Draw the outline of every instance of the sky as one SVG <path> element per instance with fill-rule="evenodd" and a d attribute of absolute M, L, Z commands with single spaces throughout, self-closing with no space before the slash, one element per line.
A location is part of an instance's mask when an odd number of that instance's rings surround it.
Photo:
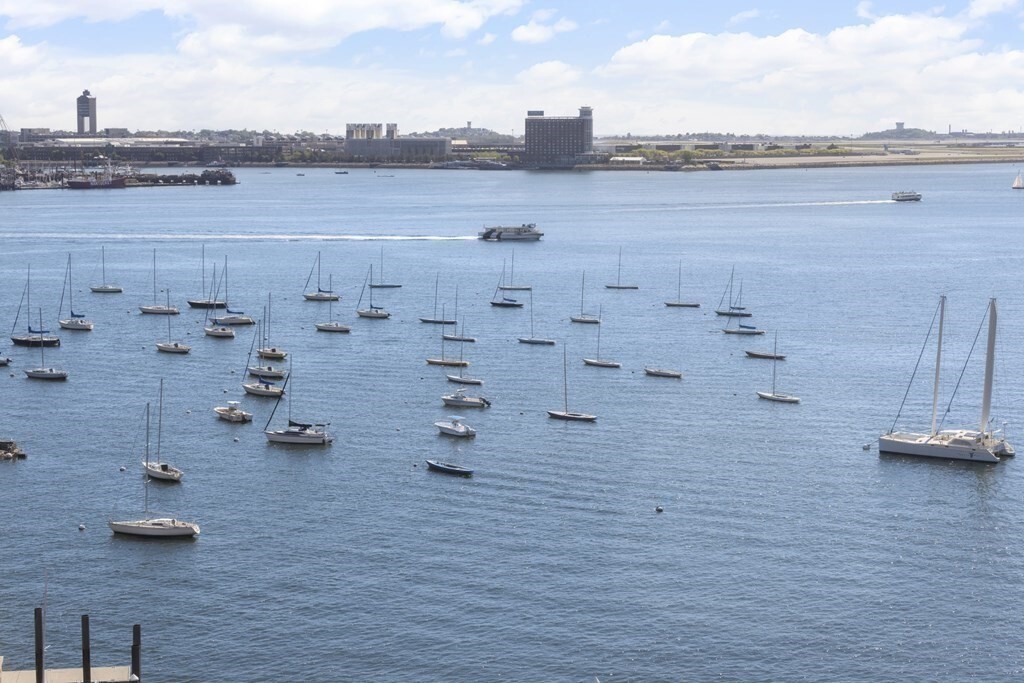
<path fill-rule="evenodd" d="M 242 129 L 343 134 L 347 123 L 397 122 L 401 134 L 467 125 L 521 136 L 526 110 L 543 110 L 547 115 L 575 116 L 580 106 L 593 106 L 595 135 L 648 135 L 708 132 L 745 134 L 853 136 L 893 128 L 896 121 L 935 131 L 1003 132 L 1024 130 L 1024 0 L 779 0 L 772 2 L 719 0 L 139 0 L 0 0 L 0 114 L 9 126 L 75 130 L 75 98 L 86 88 L 97 98 L 97 125 L 142 130 Z"/>

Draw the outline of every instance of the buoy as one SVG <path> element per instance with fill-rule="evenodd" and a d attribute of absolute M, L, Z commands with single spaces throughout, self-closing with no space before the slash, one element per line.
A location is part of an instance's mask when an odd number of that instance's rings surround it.
<path fill-rule="evenodd" d="M 239 438 L 238 437 L 234 437 L 233 441 L 235 442 L 239 442 Z"/>
<path fill-rule="evenodd" d="M 222 390 L 224 394 L 228 393 L 228 390 L 226 389 L 224 389 Z"/>
<path fill-rule="evenodd" d="M 656 513 L 662 513 L 663 511 L 663 507 L 659 505 L 655 509 Z"/>
<path fill-rule="evenodd" d="M 870 450 L 871 446 L 871 444 L 869 443 L 867 443 L 862 446 L 863 450 L 866 451 Z"/>
<path fill-rule="evenodd" d="M 189 414 L 191 413 L 191 409 L 187 409 L 185 412 L 187 413 L 185 414 Z"/>
<path fill-rule="evenodd" d="M 123 472 L 127 469 L 123 466 L 122 465 L 119 469 L 119 471 Z"/>
<path fill-rule="evenodd" d="M 84 524 L 80 524 L 78 527 L 79 531 L 84 531 L 86 527 L 85 526 Z"/>

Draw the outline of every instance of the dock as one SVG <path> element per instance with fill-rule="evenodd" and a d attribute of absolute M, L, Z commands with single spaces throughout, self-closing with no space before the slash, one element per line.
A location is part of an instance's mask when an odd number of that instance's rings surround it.
<path fill-rule="evenodd" d="M 131 675 L 129 666 L 116 666 L 112 667 L 105 667 L 91 668 L 90 683 L 132 683 Z M 51 669 L 46 670 L 44 676 L 45 683 L 84 683 L 83 669 L 79 668 Z M 37 678 L 35 669 L 4 672 L 3 667 L 3 658 L 0 656 L 0 683 L 36 683 Z"/>

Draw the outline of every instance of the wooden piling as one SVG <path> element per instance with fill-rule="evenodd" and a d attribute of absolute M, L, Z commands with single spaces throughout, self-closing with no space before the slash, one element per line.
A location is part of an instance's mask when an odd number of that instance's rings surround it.
<path fill-rule="evenodd" d="M 35 608 L 34 612 L 35 632 L 35 665 L 36 683 L 45 683 L 44 641 L 43 616 L 43 608 Z"/>
<path fill-rule="evenodd" d="M 82 669 L 83 683 L 92 683 L 91 672 L 91 651 L 90 640 L 89 617 L 87 614 L 82 614 L 81 619 L 82 645 Z"/>
<path fill-rule="evenodd" d="M 133 627 L 133 637 L 131 653 L 131 674 L 135 676 L 134 681 L 141 681 L 141 625 L 136 623 Z"/>

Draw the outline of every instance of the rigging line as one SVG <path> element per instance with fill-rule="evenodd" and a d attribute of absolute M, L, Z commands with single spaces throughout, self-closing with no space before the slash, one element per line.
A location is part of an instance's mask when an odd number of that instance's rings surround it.
<path fill-rule="evenodd" d="M 930 325 L 909 382 L 899 409 L 889 432 L 890 434 L 895 430 L 901 414 L 914 381 L 933 329 L 941 306 L 941 297 L 940 301 L 937 305 Z"/>
<path fill-rule="evenodd" d="M 969 362 L 988 316 L 988 306 L 986 309 L 969 351 L 966 359 L 962 367 L 950 399 L 939 423 L 940 428 L 951 411 L 951 407 Z"/>
<path fill-rule="evenodd" d="M 19 305 L 15 320 L 12 326 L 11 334 L 13 335 L 16 329 L 18 320 L 20 316 L 20 311 L 24 303 L 25 299 L 28 289 L 28 282 L 26 282 Z"/>

